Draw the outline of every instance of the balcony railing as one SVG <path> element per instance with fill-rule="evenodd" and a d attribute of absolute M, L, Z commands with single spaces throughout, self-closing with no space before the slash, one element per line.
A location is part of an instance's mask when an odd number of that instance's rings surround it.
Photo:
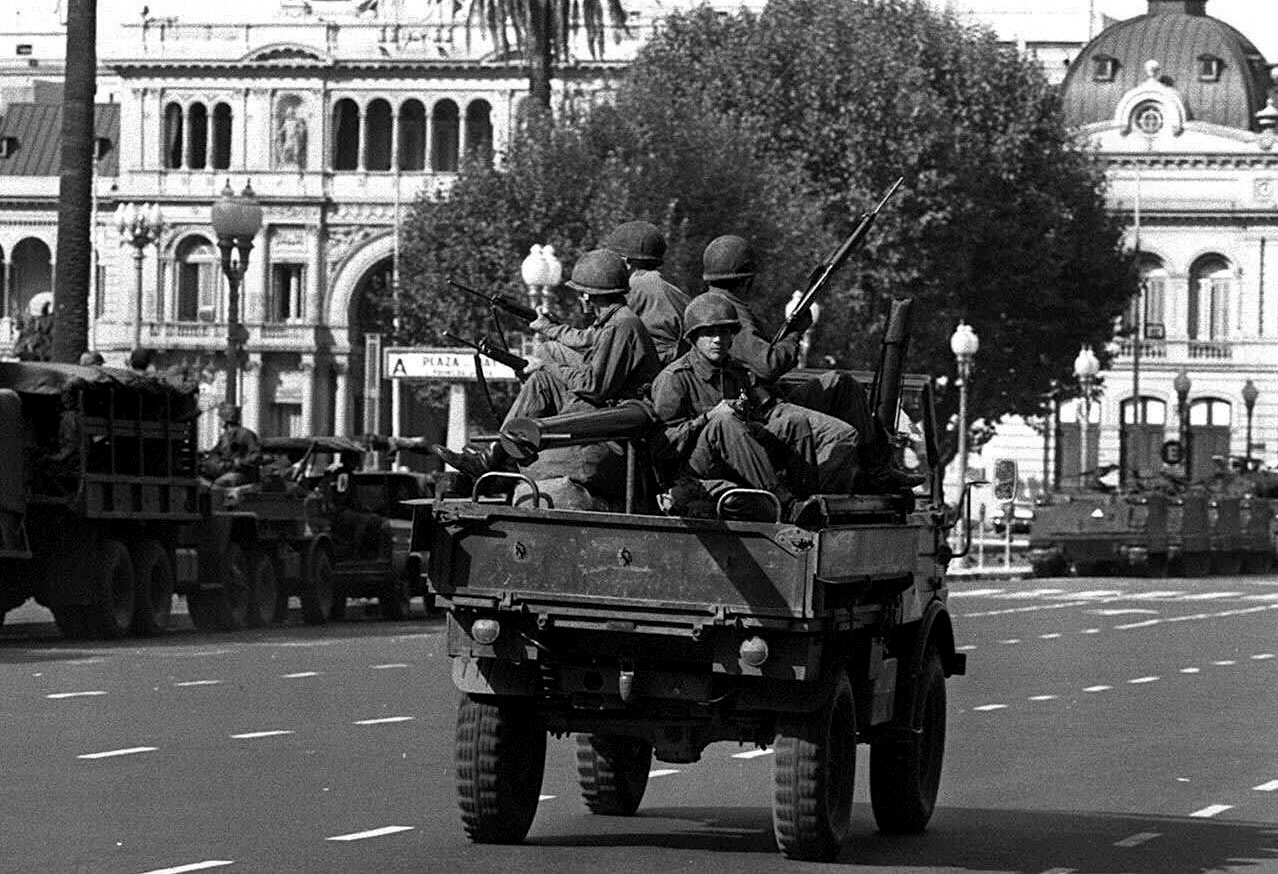
<path fill-rule="evenodd" d="M 1221 341 L 1205 341 L 1189 340 L 1188 345 L 1188 355 L 1189 359 L 1210 360 L 1227 360 L 1233 357 L 1231 344 Z"/>
<path fill-rule="evenodd" d="M 1142 358 L 1151 359 L 1165 359 L 1167 355 L 1167 347 L 1164 341 L 1146 340 L 1141 342 L 1140 351 Z M 1125 339 L 1119 342 L 1119 357 L 1133 357 L 1135 350 L 1135 342 L 1129 339 Z"/>

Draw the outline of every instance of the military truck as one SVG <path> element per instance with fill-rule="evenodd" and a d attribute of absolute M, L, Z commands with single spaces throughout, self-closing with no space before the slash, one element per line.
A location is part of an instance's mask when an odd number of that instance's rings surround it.
<path fill-rule="evenodd" d="M 947 605 L 946 565 L 955 555 L 946 538 L 957 517 L 942 497 L 930 379 L 907 376 L 905 384 L 920 394 L 931 473 L 929 494 L 815 496 L 793 523 L 770 493 L 739 490 L 721 496 L 713 518 L 669 517 L 645 500 L 644 426 L 634 426 L 635 408 L 600 411 L 593 424 L 552 419 L 513 423 L 502 434 L 544 447 L 572 444 L 577 429 L 586 441 L 612 440 L 627 446 L 626 504 L 621 513 L 549 507 L 535 480 L 523 474 L 486 474 L 466 498 L 414 502 L 413 548 L 427 555 L 428 592 L 445 615 L 454 684 L 461 692 L 456 731 L 456 776 L 463 829 L 476 842 L 517 843 L 528 833 L 538 802 L 548 735 L 577 734 L 578 769 L 584 802 L 596 814 L 631 815 L 641 805 L 651 761 L 694 763 L 711 742 L 732 741 L 775 749 L 773 808 L 776 839 L 783 854 L 797 859 L 832 860 L 850 837 L 857 744 L 870 745 L 870 796 L 876 823 L 885 832 L 919 832 L 926 826 L 935 805 L 944 756 L 947 678 L 966 672 Z M 741 491 L 773 509 L 764 520 L 727 519 L 724 502 Z M 879 421 L 896 422 L 902 381 L 898 375 L 875 391 Z M 486 498 L 486 491 L 517 482 L 505 498 Z M 609 421 L 630 422 L 610 431 Z"/>

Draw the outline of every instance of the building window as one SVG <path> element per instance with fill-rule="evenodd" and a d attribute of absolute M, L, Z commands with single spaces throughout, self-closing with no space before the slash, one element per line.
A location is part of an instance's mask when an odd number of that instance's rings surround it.
<path fill-rule="evenodd" d="M 275 263 L 271 269 L 271 282 L 265 318 L 266 322 L 281 323 L 300 320 L 303 316 L 302 309 L 302 290 L 304 286 L 304 264 Z"/>
<path fill-rule="evenodd" d="M 1159 261 L 1149 261 L 1141 267 L 1141 293 L 1131 301 L 1124 317 L 1124 327 L 1130 336 L 1137 336 L 1151 340 L 1161 340 L 1165 338 L 1165 303 L 1168 274 Z"/>
<path fill-rule="evenodd" d="M 164 148 L 165 168 L 176 169 L 183 167 L 184 115 L 182 107 L 176 103 L 169 103 L 165 110 L 165 133 Z"/>
<path fill-rule="evenodd" d="M 1216 82 L 1220 80 L 1221 75 L 1223 68 L 1223 60 L 1216 56 L 1209 54 L 1202 54 L 1197 57 L 1198 65 L 1198 80 L 1204 82 Z"/>
<path fill-rule="evenodd" d="M 452 100 L 444 99 L 435 104 L 432 113 L 432 125 L 431 169 L 437 172 L 454 172 L 458 170 L 459 152 L 460 120 L 458 106 Z"/>
<path fill-rule="evenodd" d="M 364 121 L 365 129 L 365 157 L 364 168 L 371 171 L 389 171 L 392 165 L 392 114 L 390 105 L 385 99 L 374 99 L 366 108 Z"/>
<path fill-rule="evenodd" d="M 184 241 L 179 248 L 176 260 L 176 320 L 184 322 L 215 321 L 220 269 L 220 261 L 216 247 L 206 238 L 195 236 Z"/>
<path fill-rule="evenodd" d="M 205 169 L 207 164 L 208 129 L 209 131 L 207 108 L 202 104 L 197 103 L 189 107 L 187 115 L 188 140 L 186 166 L 191 169 Z"/>
<path fill-rule="evenodd" d="M 408 100 L 401 105 L 399 113 L 399 169 L 403 171 L 420 171 L 425 170 L 426 117 L 424 104 L 417 100 Z"/>
<path fill-rule="evenodd" d="M 1158 102 L 1148 101 L 1137 106 L 1133 113 L 1133 125 L 1141 132 L 1148 136 L 1152 136 L 1161 131 L 1164 125 L 1164 116 L 1162 107 Z"/>
<path fill-rule="evenodd" d="M 307 436 L 302 421 L 302 405 L 298 403 L 274 403 L 269 406 L 264 431 L 266 436 L 290 437 Z"/>
<path fill-rule="evenodd" d="M 1229 315 L 1234 277 L 1228 262 L 1219 256 L 1209 256 L 1199 260 L 1191 272 L 1188 300 L 1187 323 L 1188 339 L 1216 341 L 1225 340 L 1229 335 Z"/>
<path fill-rule="evenodd" d="M 230 106 L 225 103 L 218 103 L 215 107 L 213 113 L 213 129 L 211 165 L 213 169 L 223 170 L 230 168 L 230 162 L 232 135 L 232 112 Z"/>
<path fill-rule="evenodd" d="M 1115 81 L 1119 65 L 1118 59 L 1107 55 L 1097 55 L 1093 60 L 1093 81 L 1098 82 L 1111 82 Z"/>
<path fill-rule="evenodd" d="M 468 157 L 488 163 L 492 161 L 492 149 L 493 131 L 491 119 L 491 106 L 486 100 L 474 100 L 466 107 L 465 146 Z"/>
<path fill-rule="evenodd" d="M 333 111 L 333 149 L 331 162 L 333 170 L 355 170 L 359 168 L 360 116 L 359 109 L 353 100 L 346 98 L 337 101 Z"/>
<path fill-rule="evenodd" d="M 1227 427 L 1231 426 L 1231 404 L 1223 400 L 1208 398 L 1193 400 L 1190 407 L 1190 426 L 1204 426 Z"/>
<path fill-rule="evenodd" d="M 99 319 L 104 317 L 106 308 L 106 265 L 99 264 L 95 266 L 94 279 L 93 318 Z"/>

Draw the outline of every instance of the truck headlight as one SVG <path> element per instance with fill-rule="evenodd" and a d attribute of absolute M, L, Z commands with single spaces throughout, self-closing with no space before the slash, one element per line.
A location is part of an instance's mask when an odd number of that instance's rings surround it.
<path fill-rule="evenodd" d="M 769 655 L 769 649 L 767 644 L 761 637 L 753 636 L 740 643 L 739 653 L 742 663 L 753 668 L 759 668 L 765 663 Z"/>
<path fill-rule="evenodd" d="M 474 621 L 470 628 L 470 634 L 475 641 L 483 645 L 491 645 L 498 639 L 501 629 L 499 621 L 489 618 L 479 618 Z"/>

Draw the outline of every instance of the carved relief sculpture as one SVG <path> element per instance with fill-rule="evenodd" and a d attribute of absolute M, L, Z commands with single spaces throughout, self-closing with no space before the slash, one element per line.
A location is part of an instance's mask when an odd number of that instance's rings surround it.
<path fill-rule="evenodd" d="M 305 170 L 306 164 L 307 124 L 300 111 L 301 98 L 295 96 L 281 98 L 278 105 L 275 143 L 276 163 L 277 167 Z"/>

